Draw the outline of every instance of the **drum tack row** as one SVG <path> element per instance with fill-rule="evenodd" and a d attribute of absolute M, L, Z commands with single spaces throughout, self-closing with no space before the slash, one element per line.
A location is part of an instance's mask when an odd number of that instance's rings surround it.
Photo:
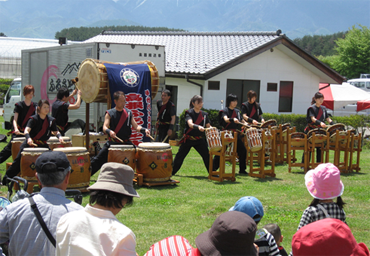
<path fill-rule="evenodd" d="M 136 172 L 144 177 L 144 181 L 149 182 L 164 182 L 169 181 L 172 173 L 172 150 L 169 144 L 165 143 L 147 143 L 143 142 L 136 148 L 132 145 L 111 145 L 109 149 L 108 162 L 116 162 L 126 164 L 133 168 Z M 68 189 L 77 189 L 85 193 L 90 183 L 90 154 L 85 147 L 73 147 L 69 137 L 63 137 L 64 143 L 60 143 L 56 137 L 51 137 L 48 141 L 50 150 L 60 151 L 65 153 L 70 163 L 72 171 L 69 182 Z M 24 148 L 21 159 L 21 171 L 20 176 L 28 181 L 28 187 L 27 192 L 33 192 L 33 186 L 37 184 L 35 176 L 35 163 L 37 158 L 43 153 L 49 149 L 40 147 L 33 148 Z M 17 137 L 12 140 L 12 156 L 15 160 L 21 145 L 25 139 L 24 137 Z"/>

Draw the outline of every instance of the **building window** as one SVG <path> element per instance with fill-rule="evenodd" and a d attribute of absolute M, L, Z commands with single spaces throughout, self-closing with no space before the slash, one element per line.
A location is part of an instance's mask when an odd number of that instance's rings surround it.
<path fill-rule="evenodd" d="M 142 53 L 139 53 L 139 57 L 142 57 Z"/>
<path fill-rule="evenodd" d="M 267 83 L 267 91 L 272 91 L 277 92 L 277 83 Z"/>
<path fill-rule="evenodd" d="M 291 81 L 282 81 L 280 82 L 279 99 L 279 112 L 292 112 L 292 107 L 293 87 L 293 82 Z"/>
<path fill-rule="evenodd" d="M 220 81 L 208 81 L 208 90 L 220 90 Z"/>
<path fill-rule="evenodd" d="M 144 53 L 144 57 L 147 57 L 147 53 Z"/>

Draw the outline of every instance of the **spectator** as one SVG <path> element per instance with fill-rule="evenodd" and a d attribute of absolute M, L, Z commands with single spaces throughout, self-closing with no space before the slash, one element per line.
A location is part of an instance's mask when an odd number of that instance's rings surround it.
<path fill-rule="evenodd" d="M 83 207 L 65 198 L 65 192 L 69 180 L 71 167 L 66 155 L 62 152 L 50 151 L 42 154 L 36 161 L 36 177 L 39 183 L 42 187 L 41 192 L 32 197 L 47 228 L 50 232 L 52 238 L 50 241 L 37 218 L 30 205 L 29 198 L 23 199 L 9 205 L 0 212 L 0 245 L 9 240 L 9 255 L 55 255 L 55 244 L 53 245 L 51 241 L 55 236 L 56 227 L 59 220 L 65 213 L 82 209 Z"/>
<path fill-rule="evenodd" d="M 315 221 L 326 218 L 335 218 L 345 222 L 346 216 L 343 209 L 344 203 L 341 197 L 345 188 L 340 178 L 340 172 L 336 166 L 330 163 L 324 163 L 319 165 L 314 169 L 307 172 L 305 176 L 305 183 L 309 192 L 314 199 L 309 206 L 303 213 L 298 228 L 298 230 L 304 226 Z M 337 202 L 332 201 L 337 197 Z"/>
<path fill-rule="evenodd" d="M 57 242 L 56 255 L 131 255 L 135 256 L 136 238 L 133 232 L 115 217 L 122 209 L 126 205 L 131 205 L 133 201 L 133 197 L 140 197 L 133 187 L 134 170 L 127 165 L 116 163 L 107 163 L 102 166 L 97 182 L 88 188 L 90 191 L 90 202 L 83 210 L 68 214 L 62 217 L 59 222 L 57 228 Z"/>
<path fill-rule="evenodd" d="M 272 223 L 270 224 L 265 224 L 263 228 L 267 230 L 274 238 L 279 250 L 280 254 L 280 255 L 284 256 L 288 256 L 287 252 L 285 250 L 281 244 L 283 240 L 283 235 L 281 234 L 281 230 L 279 226 L 276 224 Z"/>
<path fill-rule="evenodd" d="M 197 248 L 193 248 L 188 241 L 188 240 L 181 236 L 175 235 L 176 236 L 171 236 L 164 239 L 152 245 L 149 250 L 144 256 L 198 256 L 202 256 Z"/>
<path fill-rule="evenodd" d="M 237 211 L 242 212 L 253 218 L 257 226 L 260 221 L 264 215 L 264 212 L 262 204 L 257 198 L 250 196 L 246 196 L 239 199 L 234 206 L 229 209 L 229 211 Z M 280 255 L 279 250 L 274 238 L 270 233 L 263 229 L 259 229 L 256 233 L 256 237 L 254 241 L 259 248 L 259 255 L 266 255 L 275 256 Z"/>
<path fill-rule="evenodd" d="M 229 255 L 258 255 L 258 251 L 254 243 L 254 238 L 257 230 L 256 223 L 248 215 L 235 211 L 231 212 L 227 212 L 220 215 L 215 221 L 209 230 L 197 236 L 195 240 L 196 245 L 202 256 L 203 255 L 210 255 L 214 256 Z"/>
<path fill-rule="evenodd" d="M 370 256 L 369 250 L 364 243 L 357 243 L 349 227 L 343 222 L 337 219 L 330 218 L 326 218 L 307 225 L 298 230 L 296 234 L 293 236 L 292 243 L 292 248 L 294 256 L 310 256 L 314 255 L 337 256 Z"/>

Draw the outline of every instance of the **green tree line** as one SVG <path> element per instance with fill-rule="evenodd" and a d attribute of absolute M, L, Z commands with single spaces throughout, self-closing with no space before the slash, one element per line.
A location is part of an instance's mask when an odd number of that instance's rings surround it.
<path fill-rule="evenodd" d="M 136 26 L 106 26 L 102 27 L 81 27 L 77 28 L 77 27 L 66 28 L 60 31 L 56 32 L 55 37 L 57 39 L 60 37 L 65 37 L 69 40 L 76 41 L 84 41 L 95 36 L 99 34 L 103 31 L 183 31 L 185 30 L 177 29 L 173 29 L 165 27 L 156 27 Z"/>

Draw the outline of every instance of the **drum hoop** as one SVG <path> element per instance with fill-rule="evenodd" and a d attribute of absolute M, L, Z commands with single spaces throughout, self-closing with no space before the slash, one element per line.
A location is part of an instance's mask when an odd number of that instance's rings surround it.
<path fill-rule="evenodd" d="M 84 147 L 59 147 L 61 148 L 56 148 L 52 150 L 55 151 L 60 151 L 66 154 L 71 153 L 77 153 L 82 152 L 80 153 L 87 152 L 88 152 L 86 148 Z"/>
<path fill-rule="evenodd" d="M 11 142 L 13 143 L 14 142 L 23 142 L 25 139 L 25 137 L 15 137 L 17 138 L 13 138 Z"/>
<path fill-rule="evenodd" d="M 91 154 L 87 151 L 83 152 L 84 151 L 77 152 L 78 151 L 74 152 L 64 152 L 68 158 L 68 156 L 75 156 L 77 156 L 75 155 L 82 156 Z"/>
<path fill-rule="evenodd" d="M 94 72 L 93 73 L 92 76 L 96 79 L 93 79 L 97 82 L 100 81 L 100 75 L 99 68 L 97 62 L 93 59 L 88 58 L 83 61 L 79 67 L 77 76 L 78 76 L 80 81 L 78 83 L 79 89 L 85 91 L 85 88 L 81 88 L 81 83 L 83 83 L 85 79 L 85 77 L 82 77 L 82 68 L 85 66 L 89 65 L 95 68 L 90 69 Z M 99 93 L 100 86 L 100 82 L 99 82 L 99 86 L 95 86 L 95 88 L 91 88 L 89 89 L 94 89 L 91 93 L 91 98 L 88 98 L 81 96 L 83 100 L 87 103 L 89 103 L 93 102 Z"/>
<path fill-rule="evenodd" d="M 140 151 L 147 152 L 156 152 L 154 153 L 161 152 L 168 152 L 169 149 L 171 150 L 170 146 L 169 148 L 159 148 L 152 149 L 144 148 L 146 149 L 142 148 L 139 148 Z"/>
<path fill-rule="evenodd" d="M 110 148 L 107 150 L 112 151 L 130 151 L 128 152 L 132 151 L 136 151 L 135 148 Z"/>

